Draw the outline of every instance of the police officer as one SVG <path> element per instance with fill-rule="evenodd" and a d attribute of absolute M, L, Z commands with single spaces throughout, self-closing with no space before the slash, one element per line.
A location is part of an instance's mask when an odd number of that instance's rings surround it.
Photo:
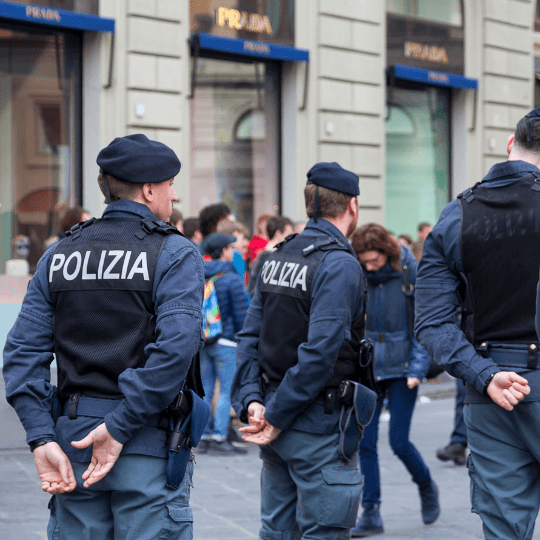
<path fill-rule="evenodd" d="M 9 334 L 4 351 L 4 372 L 7 400 L 16 410 L 26 430 L 44 492 L 52 494 L 48 538 L 129 539 L 166 537 L 192 539 L 192 512 L 187 503 L 194 462 L 190 461 L 179 489 L 166 488 L 167 432 L 160 428 L 160 413 L 170 404 L 181 387 L 193 357 L 201 347 L 201 309 L 203 290 L 203 264 L 196 247 L 167 222 L 177 197 L 172 184 L 181 166 L 176 154 L 166 146 L 139 134 L 115 139 L 98 154 L 99 184 L 108 204 L 101 219 L 91 219 L 72 228 L 65 238 L 44 254 L 31 281 L 17 320 Z M 54 352 L 58 369 L 58 396 L 50 382 L 50 370 Z"/>
<path fill-rule="evenodd" d="M 306 208 L 310 221 L 300 235 L 288 237 L 265 263 L 261 271 L 242 331 L 238 334 L 237 369 L 231 392 L 233 406 L 242 420 L 250 424 L 242 430 L 245 440 L 261 445 L 260 455 L 263 462 L 261 482 L 261 539 L 293 540 L 298 537 L 314 539 L 345 539 L 354 525 L 361 494 L 361 476 L 356 455 L 347 463 L 338 457 L 340 405 L 335 391 L 343 379 L 358 379 L 358 354 L 364 326 L 364 296 L 362 271 L 346 238 L 355 230 L 358 217 L 359 177 L 334 163 L 318 163 L 310 169 L 305 190 Z"/>
<path fill-rule="evenodd" d="M 540 107 L 520 120 L 507 143 L 508 161 L 494 165 L 481 182 L 466 190 L 446 207 L 425 242 L 416 282 L 416 330 L 419 341 L 447 372 L 467 382 L 464 415 L 470 452 L 468 463 L 471 486 L 472 511 L 480 514 L 486 539 L 531 540 L 540 503 L 540 440 L 540 372 L 538 368 L 538 338 L 535 331 L 535 295 L 540 255 Z M 466 303 L 464 331 L 458 327 L 455 316 L 463 299 Z"/>

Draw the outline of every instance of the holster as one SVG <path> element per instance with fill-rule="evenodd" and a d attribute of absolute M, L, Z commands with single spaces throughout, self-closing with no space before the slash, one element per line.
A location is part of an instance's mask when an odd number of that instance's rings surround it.
<path fill-rule="evenodd" d="M 197 446 L 208 422 L 211 411 L 209 406 L 193 390 L 185 389 L 179 393 L 175 401 L 168 409 L 170 428 L 168 439 L 168 451 L 169 455 L 167 467 L 167 487 L 171 489 L 178 489 L 183 479 L 192 448 Z"/>
<path fill-rule="evenodd" d="M 340 416 L 339 427 L 340 434 L 339 441 L 339 456 L 343 461 L 348 462 L 357 451 L 359 442 L 363 436 L 365 427 L 370 423 L 374 415 L 377 399 L 377 393 L 373 391 L 361 384 L 353 381 L 348 380 L 341 383 L 338 393 L 338 396 L 342 404 Z"/>

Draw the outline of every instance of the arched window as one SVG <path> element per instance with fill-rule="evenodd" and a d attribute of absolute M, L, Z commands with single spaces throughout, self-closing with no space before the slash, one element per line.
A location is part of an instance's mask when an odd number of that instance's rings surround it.
<path fill-rule="evenodd" d="M 264 140 L 266 137 L 266 123 L 264 115 L 262 111 L 253 109 L 246 112 L 240 117 L 236 124 L 234 132 L 234 137 L 236 141 L 253 140 Z"/>
<path fill-rule="evenodd" d="M 387 0 L 387 12 L 395 14 L 412 16 L 453 26 L 463 27 L 463 17 L 462 0 L 447 0 L 443 1 L 425 0 Z"/>

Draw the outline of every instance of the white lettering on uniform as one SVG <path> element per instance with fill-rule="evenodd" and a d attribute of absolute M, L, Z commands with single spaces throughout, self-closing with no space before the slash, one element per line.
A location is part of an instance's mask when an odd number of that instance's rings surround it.
<path fill-rule="evenodd" d="M 276 275 L 281 264 L 281 261 L 279 261 L 275 266 L 275 267 L 270 278 L 270 279 L 269 283 L 273 285 L 278 285 L 278 281 L 274 279 L 275 275 Z"/>
<path fill-rule="evenodd" d="M 137 258 L 128 274 L 129 264 L 131 259 L 132 251 L 116 250 L 102 250 L 100 256 L 97 274 L 88 272 L 92 251 L 86 251 L 84 255 L 84 263 L 82 253 L 76 250 L 66 259 L 66 255 L 61 253 L 54 254 L 50 265 L 49 276 L 49 282 L 52 282 L 53 278 L 55 272 L 62 270 L 63 276 L 66 280 L 71 281 L 78 277 L 82 269 L 81 280 L 109 279 L 116 280 L 126 278 L 130 280 L 134 278 L 135 274 L 141 274 L 146 282 L 150 280 L 146 252 L 141 252 Z M 113 271 L 123 257 L 123 260 L 121 273 L 113 273 Z M 70 272 L 69 266 L 72 260 L 75 260 L 75 268 Z M 106 260 L 107 256 L 114 258 L 106 265 Z"/>
<path fill-rule="evenodd" d="M 98 279 L 102 279 L 103 275 L 103 267 L 106 254 L 106 250 L 103 250 L 101 253 L 98 270 Z"/>
<path fill-rule="evenodd" d="M 87 251 L 85 255 L 83 266 L 82 275 L 82 280 L 95 280 L 96 278 L 96 274 L 89 274 L 87 270 L 88 270 L 88 263 L 91 252 Z"/>
<path fill-rule="evenodd" d="M 130 251 L 129 250 L 126 254 L 123 265 L 121 279 L 125 279 L 126 277 L 127 269 L 132 252 Z"/>
<path fill-rule="evenodd" d="M 279 285 L 282 286 L 290 287 L 290 283 L 287 280 L 287 279 L 289 275 L 292 271 L 295 266 L 295 263 L 289 262 L 285 264 L 283 268 L 282 275 L 280 276 Z"/>
<path fill-rule="evenodd" d="M 275 262 L 276 261 L 272 260 L 268 262 L 267 260 L 268 264 L 265 263 L 265 267 L 266 267 L 264 272 L 263 281 L 264 283 L 268 283 L 269 280 L 275 267 Z"/>
<path fill-rule="evenodd" d="M 295 289 L 298 284 L 302 285 L 302 289 L 303 291 L 307 291 L 307 286 L 306 282 L 307 274 L 307 269 L 308 269 L 307 265 L 304 265 L 300 271 L 298 273 L 294 281 L 294 285 L 291 278 L 291 288 Z"/>
<path fill-rule="evenodd" d="M 78 274 L 80 270 L 82 262 L 82 257 L 80 252 L 75 251 L 68 257 L 63 267 L 63 275 L 66 280 L 70 281 L 74 279 Z M 76 260 L 76 266 L 74 272 L 70 274 L 68 270 L 69 264 L 74 257 Z"/>
<path fill-rule="evenodd" d="M 120 273 L 111 273 L 112 269 L 116 266 L 117 262 L 121 259 L 124 254 L 124 250 L 110 250 L 108 254 L 111 256 L 115 257 L 109 265 L 106 270 L 103 276 L 104 279 L 120 279 Z"/>
<path fill-rule="evenodd" d="M 52 282 L 53 273 L 61 268 L 63 264 L 65 261 L 65 255 L 63 254 L 55 254 L 53 257 L 50 267 L 49 278 L 49 282 Z"/>
<path fill-rule="evenodd" d="M 129 274 L 127 279 L 132 279 L 135 273 L 139 273 L 142 274 L 145 281 L 149 281 L 149 275 L 148 271 L 147 262 L 146 252 L 141 252 L 137 258 Z"/>

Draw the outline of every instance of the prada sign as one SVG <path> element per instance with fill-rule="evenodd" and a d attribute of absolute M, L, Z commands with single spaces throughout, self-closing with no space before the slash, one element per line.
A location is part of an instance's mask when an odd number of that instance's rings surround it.
<path fill-rule="evenodd" d="M 409 17 L 403 17 L 392 14 L 387 14 L 387 62 L 388 66 L 399 64 L 462 75 L 464 71 L 464 43 L 463 28 Z"/>
<path fill-rule="evenodd" d="M 190 10 L 191 34 L 200 32 L 212 35 L 254 41 L 261 41 L 285 45 L 294 46 L 294 10 L 295 0 L 190 0 Z"/>

